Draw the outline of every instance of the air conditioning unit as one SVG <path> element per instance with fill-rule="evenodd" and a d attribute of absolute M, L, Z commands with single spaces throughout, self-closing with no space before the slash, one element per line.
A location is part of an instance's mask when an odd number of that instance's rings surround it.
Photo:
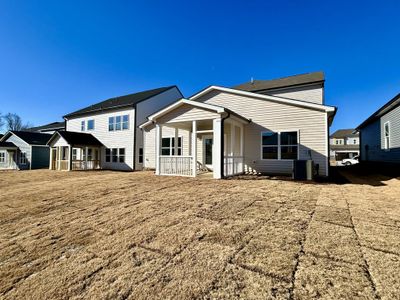
<path fill-rule="evenodd" d="M 293 162 L 293 174 L 292 176 L 294 180 L 313 180 L 314 170 L 314 164 L 312 160 L 296 160 L 294 161 Z"/>

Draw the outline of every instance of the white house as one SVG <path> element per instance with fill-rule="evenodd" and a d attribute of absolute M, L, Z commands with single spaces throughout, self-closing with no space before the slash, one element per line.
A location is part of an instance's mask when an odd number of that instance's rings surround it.
<path fill-rule="evenodd" d="M 218 86 L 211 86 L 186 99 L 182 99 L 150 115 L 147 121 L 140 126 L 144 132 L 144 168 L 155 169 L 157 175 L 172 175 L 195 176 L 204 171 L 212 171 L 215 179 L 245 172 L 252 173 L 292 174 L 294 160 L 313 160 L 319 175 L 328 176 L 329 148 L 329 129 L 337 109 L 324 104 L 324 73 L 318 72 L 266 81 L 252 81 L 233 88 L 226 88 Z"/>
<path fill-rule="evenodd" d="M 64 116 L 66 126 L 64 131 L 55 132 L 48 144 L 51 148 L 50 155 L 50 169 L 65 170 L 97 169 L 130 170 L 141 170 L 143 166 L 143 137 L 142 132 L 137 125 L 144 122 L 147 116 L 181 98 L 182 94 L 176 86 L 171 86 L 141 92 L 109 99 L 71 113 Z"/>
<path fill-rule="evenodd" d="M 340 161 L 344 159 L 351 158 L 355 157 L 355 156 L 359 155 L 359 133 L 354 129 L 339 129 L 333 133 L 330 137 L 330 156 L 331 160 Z"/>

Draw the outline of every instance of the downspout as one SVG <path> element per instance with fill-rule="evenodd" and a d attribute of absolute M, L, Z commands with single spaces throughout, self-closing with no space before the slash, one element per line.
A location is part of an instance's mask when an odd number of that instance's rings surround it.
<path fill-rule="evenodd" d="M 228 111 L 226 116 L 221 119 L 221 159 L 221 179 L 223 179 L 225 178 L 224 173 L 224 147 L 225 149 L 224 140 L 224 120 L 230 117 L 230 113 Z"/>

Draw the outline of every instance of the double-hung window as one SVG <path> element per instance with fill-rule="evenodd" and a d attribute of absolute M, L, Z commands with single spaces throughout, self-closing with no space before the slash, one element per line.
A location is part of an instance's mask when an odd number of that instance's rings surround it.
<path fill-rule="evenodd" d="M 123 115 L 121 116 L 109 117 L 109 131 L 115 131 L 128 130 L 129 128 L 129 115 Z"/>
<path fill-rule="evenodd" d="M 27 164 L 27 157 L 25 152 L 21 152 L 19 158 L 20 158 L 19 161 L 20 164 L 23 165 Z"/>
<path fill-rule="evenodd" d="M 0 163 L 5 163 L 5 152 L 0 152 Z"/>
<path fill-rule="evenodd" d="M 278 141 L 278 133 L 272 132 L 263 132 L 262 135 L 262 159 L 278 159 L 278 146 L 279 148 Z"/>
<path fill-rule="evenodd" d="M 92 120 L 88 120 L 87 123 L 87 128 L 88 132 L 90 130 L 94 130 L 95 126 L 95 122 L 92 118 Z"/>
<path fill-rule="evenodd" d="M 81 121 L 81 131 L 85 131 L 85 121 Z"/>
<path fill-rule="evenodd" d="M 139 163 L 143 163 L 143 148 L 139 148 L 139 152 L 138 161 Z"/>
<path fill-rule="evenodd" d="M 178 137 L 177 154 L 175 154 L 175 138 L 173 137 L 165 137 L 167 138 L 162 138 L 162 144 L 161 151 L 161 155 L 182 155 L 182 137 Z"/>
<path fill-rule="evenodd" d="M 272 159 L 289 160 L 298 159 L 298 132 L 296 131 L 278 132 L 263 132 L 261 142 L 262 146 L 262 150 L 261 154 L 263 159 Z"/>
<path fill-rule="evenodd" d="M 106 151 L 106 162 L 120 163 L 124 163 L 125 161 L 125 148 L 111 148 L 113 149 L 107 148 Z"/>
<path fill-rule="evenodd" d="M 384 123 L 384 149 L 390 149 L 390 123 L 389 121 Z"/>

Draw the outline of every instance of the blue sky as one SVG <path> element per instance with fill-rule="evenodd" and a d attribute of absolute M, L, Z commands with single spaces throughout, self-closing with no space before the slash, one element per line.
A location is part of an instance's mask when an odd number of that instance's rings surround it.
<path fill-rule="evenodd" d="M 331 130 L 354 127 L 400 91 L 400 27 L 398 21 L 399 1 L 159 1 L 15 1 L 1 0 L 0 5 L 0 113 L 16 112 L 25 120 L 37 125 L 58 120 L 67 113 L 107 98 L 147 89 L 177 84 L 186 97 L 209 85 L 231 86 L 247 81 L 251 78 L 268 79 L 321 70 L 326 74 L 326 103 L 340 107 Z"/>

